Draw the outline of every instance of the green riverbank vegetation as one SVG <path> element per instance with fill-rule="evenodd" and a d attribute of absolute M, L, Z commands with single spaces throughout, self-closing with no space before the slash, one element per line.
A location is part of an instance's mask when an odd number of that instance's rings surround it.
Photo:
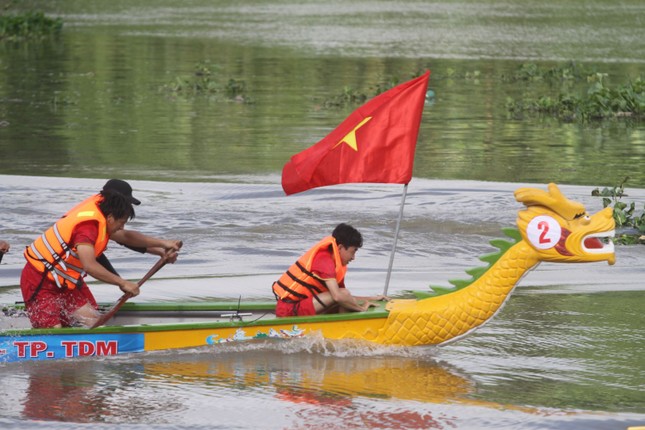
<path fill-rule="evenodd" d="M 506 106 L 510 117 L 514 119 L 522 119 L 526 116 L 545 116 L 552 117 L 564 122 L 588 122 L 613 119 L 642 120 L 645 116 L 645 82 L 641 76 L 621 85 L 613 86 L 608 85 L 609 74 L 590 69 L 579 63 L 571 62 L 554 67 L 541 67 L 533 63 L 524 63 L 513 73 L 502 78 L 509 82 L 523 82 L 529 87 L 533 84 L 547 84 L 546 90 L 541 87 L 541 91 L 549 93 L 538 95 L 526 95 L 519 99 L 508 96 Z"/>
<path fill-rule="evenodd" d="M 245 81 L 231 78 L 227 79 L 217 75 L 216 67 L 207 61 L 196 64 L 192 73 L 186 75 L 178 76 L 171 82 L 162 86 L 160 90 L 173 96 L 193 97 L 203 95 L 233 101 L 240 103 L 252 103 L 251 99 L 246 93 L 246 85 Z"/>
<path fill-rule="evenodd" d="M 597 188 L 591 191 L 592 196 L 602 197 L 604 208 L 613 205 L 613 215 L 616 225 L 616 231 L 615 242 L 628 245 L 640 243 L 645 245 L 645 203 L 641 208 L 637 208 L 636 202 L 625 202 L 620 199 L 627 196 L 624 187 L 629 178 L 627 177 L 620 183 L 613 187 L 606 187 L 601 190 Z"/>
<path fill-rule="evenodd" d="M 16 41 L 43 38 L 59 34 L 63 26 L 63 22 L 61 18 L 49 18 L 42 12 L 36 11 L 32 11 L 16 14 L 5 12 L 10 5 L 0 8 L 0 41 Z"/>
<path fill-rule="evenodd" d="M 486 79 L 497 79 L 509 86 L 505 105 L 509 118 L 519 120 L 535 117 L 551 117 L 564 122 L 590 123 L 605 120 L 616 120 L 639 121 L 645 118 L 645 80 L 640 76 L 624 84 L 613 86 L 608 83 L 609 75 L 574 62 L 569 62 L 551 67 L 541 66 L 534 63 L 523 63 L 513 72 L 497 76 L 487 76 L 479 70 L 460 72 L 453 69 L 433 73 L 434 79 L 464 80 L 477 82 Z M 380 82 L 370 85 L 365 91 L 346 85 L 341 92 L 324 100 L 321 105 L 326 108 L 343 108 L 358 105 L 408 79 L 422 74 L 425 70 L 421 70 L 407 78 L 396 76 L 383 77 Z M 517 88 L 519 83 L 524 90 L 522 96 L 510 96 Z"/>

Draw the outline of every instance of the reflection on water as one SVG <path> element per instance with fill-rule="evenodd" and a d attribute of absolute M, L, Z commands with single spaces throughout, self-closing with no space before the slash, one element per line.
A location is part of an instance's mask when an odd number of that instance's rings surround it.
<path fill-rule="evenodd" d="M 612 291 L 580 294 L 527 294 L 521 292 L 510 300 L 501 316 L 477 334 L 449 348 L 441 349 L 439 356 L 459 365 L 472 377 L 482 382 L 478 395 L 489 400 L 564 409 L 575 408 L 610 411 L 616 410 L 643 413 L 642 388 L 645 384 L 643 361 L 645 336 L 642 332 L 641 303 L 645 296 L 643 290 L 631 292 Z M 468 357 L 478 357 L 473 363 Z"/>
<path fill-rule="evenodd" d="M 22 416 L 27 419 L 55 421 L 71 421 L 81 423 L 102 421 L 104 415 L 111 416 L 108 406 L 109 392 L 102 391 L 99 386 L 99 381 L 101 377 L 96 364 L 89 362 L 79 362 L 64 366 L 40 366 L 30 369 L 28 373 L 28 385 L 26 389 L 23 404 Z"/>
<path fill-rule="evenodd" d="M 525 382 L 532 379 L 517 359 L 508 361 L 509 372 L 502 379 L 519 385 L 515 388 L 504 384 L 499 386 L 444 361 L 455 352 L 440 353 L 434 348 L 372 348 L 360 344 L 344 345 L 319 339 L 297 339 L 289 342 L 263 342 L 231 346 L 205 347 L 177 353 L 146 353 L 129 357 L 117 357 L 63 362 L 15 363 L 0 370 L 14 388 L 5 401 L 19 403 L 21 419 L 70 422 L 137 423 L 150 425 L 180 422 L 196 428 L 215 422 L 223 426 L 247 428 L 328 428 L 331 422 L 341 423 L 330 428 L 412 428 L 417 429 L 488 428 L 487 420 L 495 420 L 496 425 L 490 428 L 530 428 L 577 428 L 566 422 L 594 422 L 597 428 L 604 428 L 605 417 L 571 409 L 523 406 L 523 399 L 516 397 L 501 401 L 485 400 L 524 390 L 539 396 Z M 487 343 L 481 347 L 470 345 L 471 351 L 462 358 L 476 363 L 491 345 Z M 546 395 L 562 399 L 565 380 L 554 386 L 544 380 Z M 25 376 L 20 379 L 12 377 L 17 371 Z"/>
<path fill-rule="evenodd" d="M 90 177 L 122 176 L 160 180 L 219 180 L 218 175 L 277 174 L 289 157 L 323 138 L 357 106 L 327 109 L 324 102 L 351 91 L 370 94 L 390 79 L 405 80 L 430 68 L 430 88 L 436 93 L 435 104 L 426 106 L 419 136 L 414 176 L 425 178 L 545 182 L 612 186 L 630 175 L 629 186 L 645 187 L 645 171 L 640 164 L 645 154 L 645 136 L 641 122 L 609 121 L 596 124 L 561 123 L 550 119 L 510 120 L 506 101 L 564 94 L 586 94 L 587 79 L 550 82 L 512 78 L 522 63 L 536 61 L 545 70 L 574 60 L 590 70 L 608 74 L 607 82 L 616 87 L 643 74 L 643 49 L 639 16 L 645 6 L 637 0 L 626 1 L 622 7 L 553 1 L 544 6 L 528 5 L 525 1 L 444 4 L 414 1 L 324 5 L 307 1 L 281 1 L 242 6 L 200 0 L 178 6 L 173 2 L 107 2 L 87 1 L 43 2 L 45 9 L 60 13 L 66 23 L 61 39 L 23 45 L 0 45 L 0 101 L 0 172 L 7 174 Z M 219 94 L 188 97 L 163 91 L 163 86 L 194 75 L 196 64 L 208 64 Z M 244 84 L 249 103 L 232 102 L 222 95 L 231 78 Z M 619 57 L 608 64 L 608 52 Z"/>
<path fill-rule="evenodd" d="M 125 359 L 99 360 L 80 360 L 64 363 L 25 364 L 21 370 L 27 375 L 27 386 L 21 401 L 23 419 L 82 422 L 127 422 L 154 423 L 175 422 L 179 416 L 190 417 L 185 424 L 205 424 L 223 414 L 237 415 L 250 403 L 264 404 L 276 408 L 274 415 L 278 420 L 292 421 L 297 429 L 299 420 L 306 419 L 314 427 L 336 416 L 349 428 L 357 426 L 360 418 L 368 428 L 443 428 L 457 425 L 455 418 L 434 415 L 431 411 L 404 406 L 410 401 L 432 404 L 455 404 L 542 414 L 539 410 L 470 399 L 475 391 L 475 384 L 450 366 L 434 362 L 431 357 L 408 358 L 394 355 L 361 356 L 360 347 L 353 352 L 359 357 L 343 358 L 313 353 L 291 345 L 288 352 L 276 345 L 253 345 L 230 351 L 210 351 L 205 348 L 188 353 L 165 355 L 152 354 Z M 356 409 L 361 398 L 383 401 L 404 401 L 394 411 L 378 410 L 368 413 Z M 195 416 L 190 413 L 196 408 L 192 401 L 198 392 L 212 400 L 212 406 Z M 217 402 L 233 396 L 243 405 L 234 411 L 225 411 Z"/>

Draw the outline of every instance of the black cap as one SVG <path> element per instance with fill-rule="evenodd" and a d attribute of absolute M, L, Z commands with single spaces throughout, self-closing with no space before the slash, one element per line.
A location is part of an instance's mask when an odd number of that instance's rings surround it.
<path fill-rule="evenodd" d="M 103 186 L 103 190 L 109 190 L 117 192 L 121 194 L 130 199 L 131 203 L 138 206 L 141 202 L 137 199 L 132 196 L 132 187 L 125 181 L 118 179 L 111 179 Z"/>

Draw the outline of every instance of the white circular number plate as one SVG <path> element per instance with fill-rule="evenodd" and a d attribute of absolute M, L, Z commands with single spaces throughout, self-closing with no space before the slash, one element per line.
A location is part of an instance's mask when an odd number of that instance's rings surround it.
<path fill-rule="evenodd" d="M 555 246 L 560 239 L 561 233 L 561 228 L 558 222 L 553 218 L 549 216 L 537 216 L 528 224 L 527 231 L 527 235 L 529 240 L 534 247 L 540 249 L 549 249 Z"/>

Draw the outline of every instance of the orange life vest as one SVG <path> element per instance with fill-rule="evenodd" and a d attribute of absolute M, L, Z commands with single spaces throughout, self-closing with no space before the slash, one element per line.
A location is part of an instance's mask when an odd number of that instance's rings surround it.
<path fill-rule="evenodd" d="M 335 239 L 331 236 L 323 239 L 308 251 L 293 264 L 273 285 L 273 292 L 277 299 L 289 302 L 296 302 L 319 294 L 328 290 L 324 281 L 310 271 L 311 270 L 314 258 L 318 252 L 331 246 L 333 251 L 333 256 L 336 270 L 335 279 L 340 285 L 344 279 L 347 269 L 342 263 L 338 247 Z"/>
<path fill-rule="evenodd" d="M 24 255 L 28 262 L 41 272 L 46 273 L 49 279 L 55 282 L 58 287 L 73 289 L 82 282 L 82 278 L 86 275 L 75 248 L 70 247 L 70 241 L 75 227 L 80 223 L 93 220 L 98 222 L 98 236 L 94 248 L 96 258 L 106 249 L 109 238 L 107 233 L 106 218 L 97 206 L 102 200 L 102 196 L 96 194 L 73 208 L 25 249 Z"/>

